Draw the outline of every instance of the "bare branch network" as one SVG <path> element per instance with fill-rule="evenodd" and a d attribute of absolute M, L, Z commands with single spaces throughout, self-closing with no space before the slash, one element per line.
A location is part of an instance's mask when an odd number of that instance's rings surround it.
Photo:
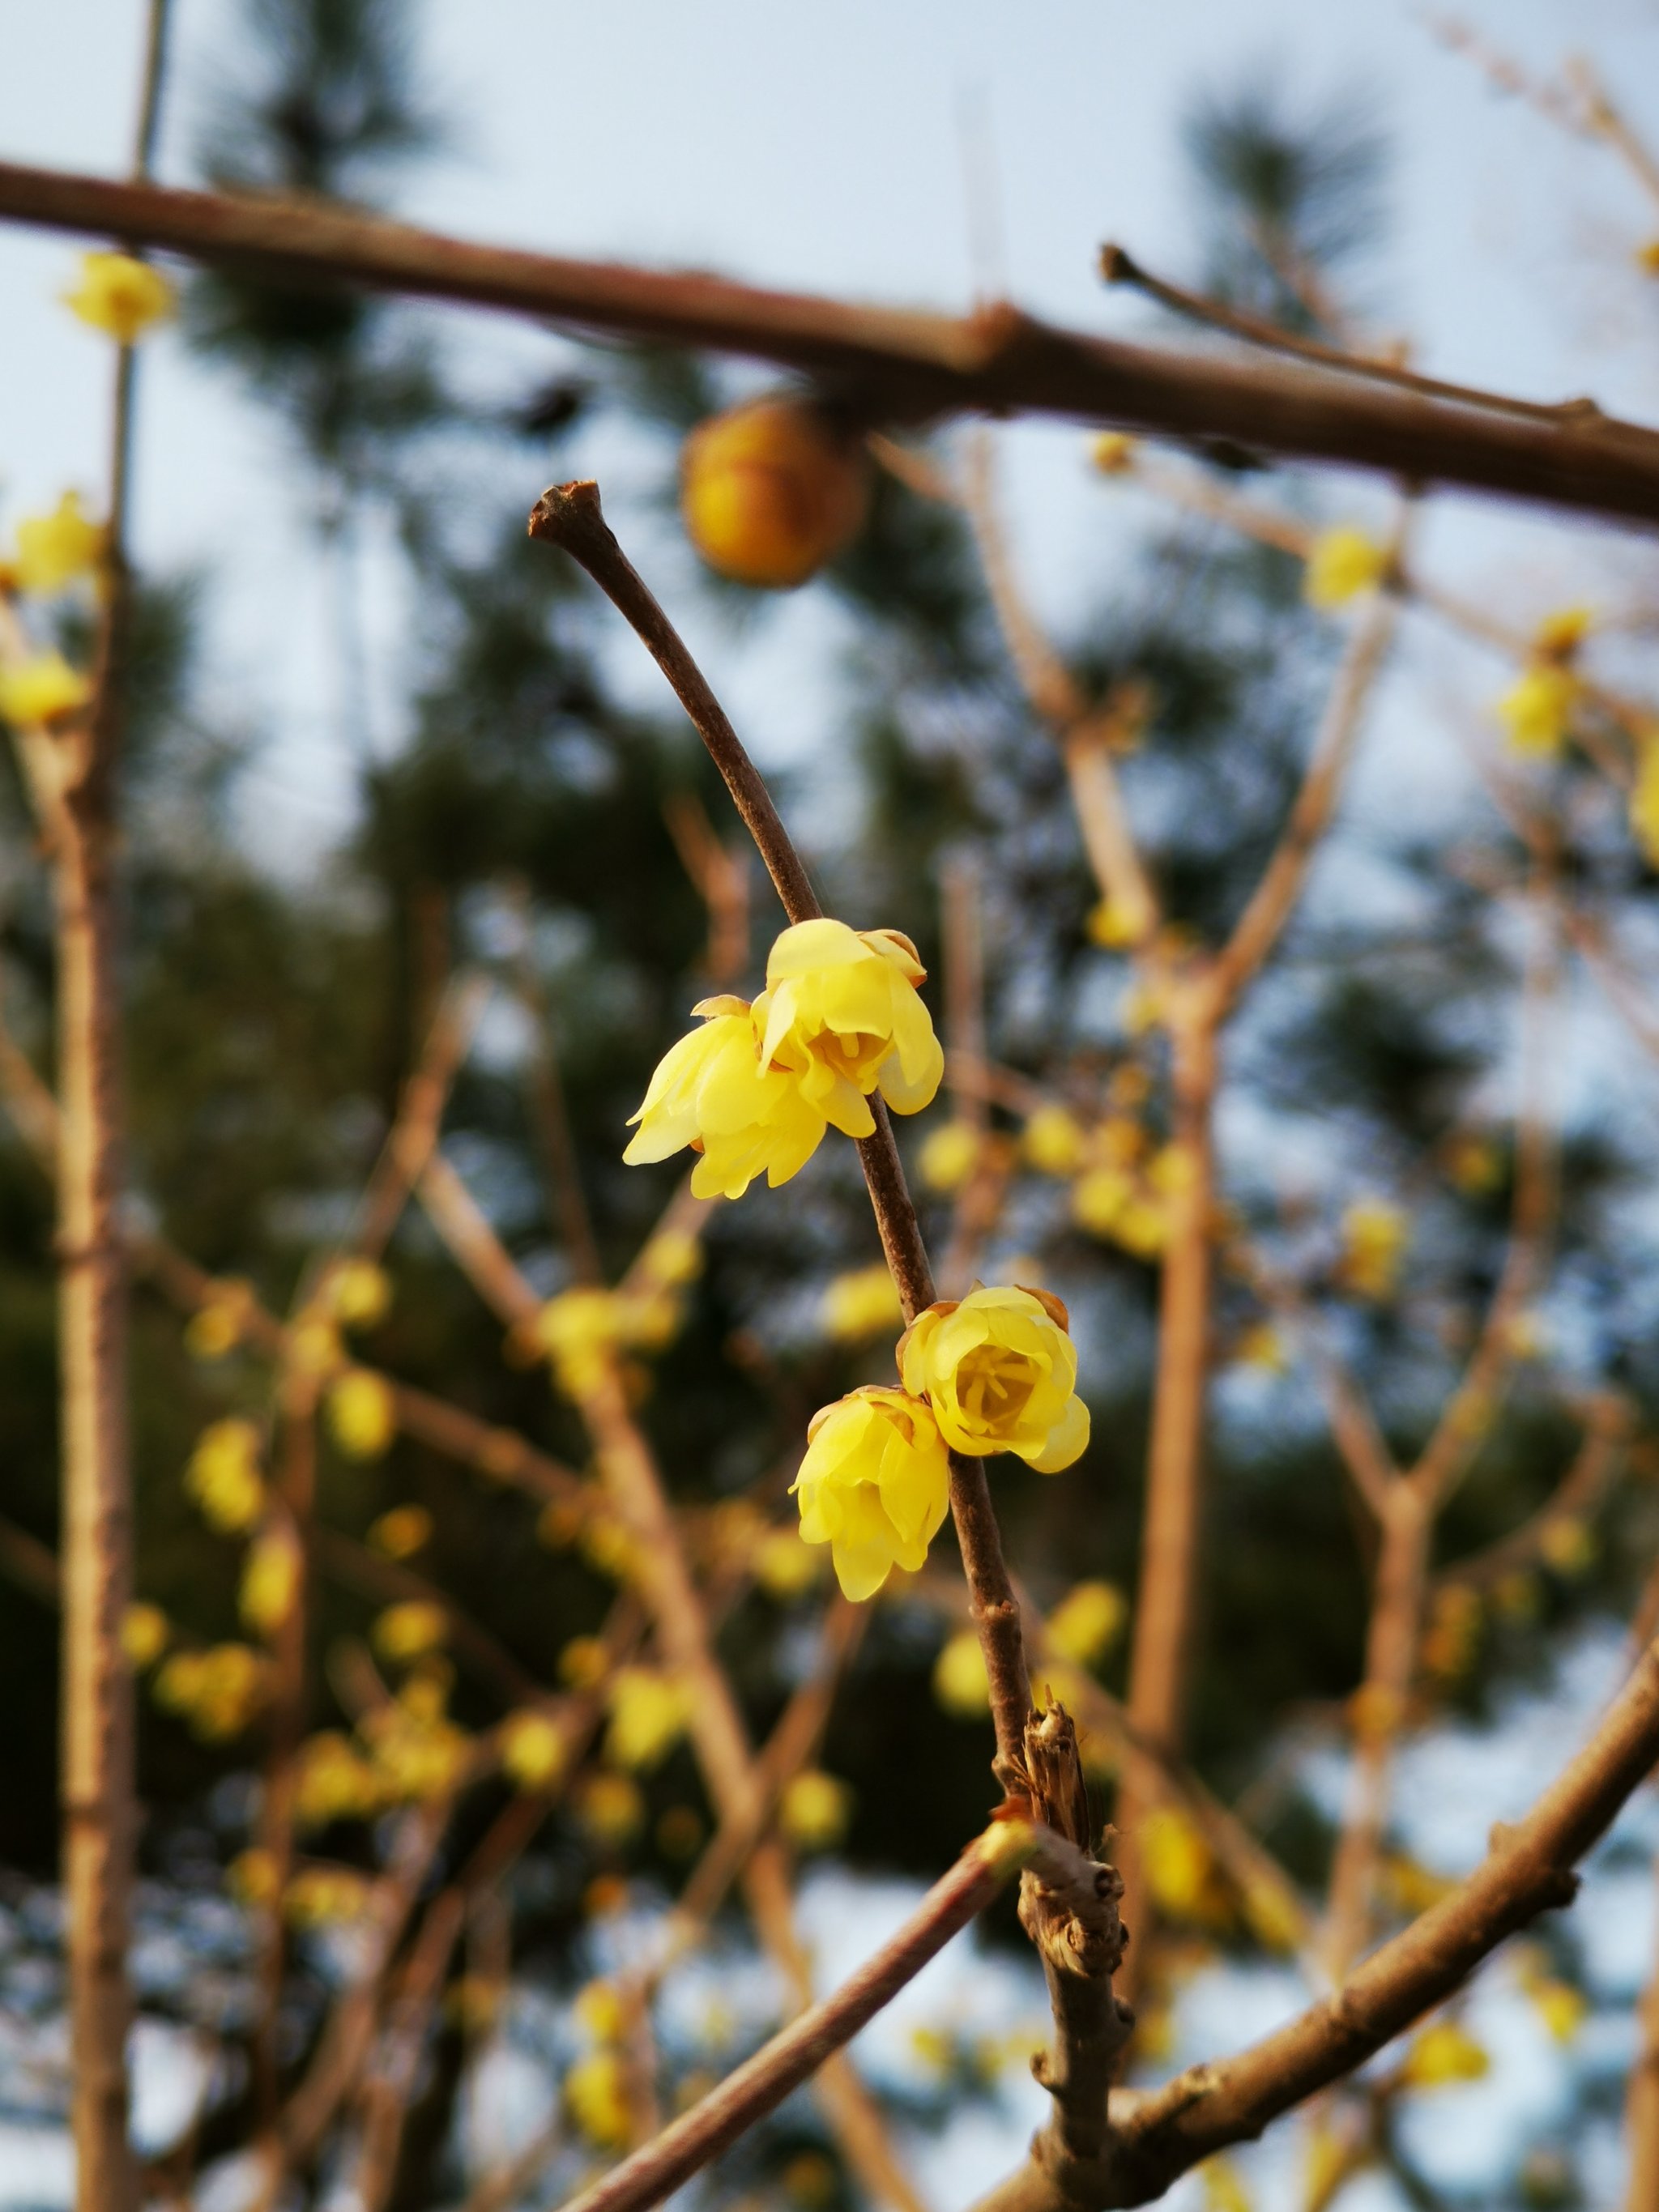
<path fill-rule="evenodd" d="M 1453 398 L 1370 383 L 1367 372 L 1147 348 L 1054 326 L 1004 304 L 963 319 L 754 289 L 705 275 L 663 273 L 481 245 L 320 204 L 208 194 L 0 163 L 0 217 L 168 250 L 198 261 L 288 280 L 331 278 L 411 295 L 469 302 L 573 326 L 763 359 L 828 383 L 875 421 L 919 421 L 959 413 L 1039 413 L 1187 440 L 1221 441 L 1291 459 L 1374 470 L 1421 485 L 1452 486 L 1638 522 L 1659 523 L 1659 433 L 1602 415 L 1592 400 L 1569 400 L 1546 419 L 1498 394 Z"/>

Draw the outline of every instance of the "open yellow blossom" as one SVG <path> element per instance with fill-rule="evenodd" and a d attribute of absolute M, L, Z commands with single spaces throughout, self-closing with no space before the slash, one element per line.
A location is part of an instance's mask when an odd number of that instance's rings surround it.
<path fill-rule="evenodd" d="M 655 1768 L 683 1734 L 690 1717 L 690 1699 L 685 1685 L 665 1674 L 640 1666 L 620 1668 L 610 1683 L 607 1698 L 611 1717 L 605 1741 L 605 1756 L 612 1765 L 635 1771 Z"/>
<path fill-rule="evenodd" d="M 1423 2029 L 1411 2044 L 1400 2070 L 1401 2080 L 1413 2087 L 1428 2088 L 1480 2078 L 1489 2071 L 1490 2061 L 1486 2051 L 1465 2029 L 1454 2021 L 1442 2020 Z"/>
<path fill-rule="evenodd" d="M 881 1588 L 895 1565 L 912 1572 L 920 1569 L 948 1507 L 949 1455 L 930 1407 L 899 1389 L 870 1385 L 817 1412 L 810 1426 L 808 1448 L 793 1488 L 799 1498 L 801 1537 L 809 1544 L 829 1543 L 838 1582 L 846 1597 L 866 1600 Z"/>
<path fill-rule="evenodd" d="M 1047 1622 L 1047 1641 L 1054 1652 L 1082 1667 L 1094 1665 L 1104 1656 L 1121 1632 L 1127 1610 L 1122 1593 L 1103 1579 L 1079 1582 L 1054 1609 Z"/>
<path fill-rule="evenodd" d="M 434 1527 L 433 1516 L 427 1509 L 416 1504 L 393 1507 L 376 1518 L 368 1529 L 367 1540 L 370 1547 L 387 1558 L 402 1560 L 414 1555 L 430 1541 Z"/>
<path fill-rule="evenodd" d="M 221 1741 L 235 1735 L 248 1725 L 264 1701 L 268 1680 L 267 1663 L 260 1654 L 243 1644 L 222 1644 L 201 1651 L 176 1651 L 165 1662 L 155 1677 L 153 1689 L 158 1705 L 185 1717 L 196 1735 L 206 1741 Z"/>
<path fill-rule="evenodd" d="M 1059 1471 L 1077 1461 L 1089 1443 L 1089 1410 L 1075 1391 L 1077 1362 L 1065 1306 L 1049 1292 L 1010 1285 L 980 1286 L 962 1300 L 937 1304 L 920 1313 L 898 1346 L 901 1376 L 907 1392 L 928 1400 L 945 1443 L 972 1456 L 1012 1451 L 1043 1474 Z"/>
<path fill-rule="evenodd" d="M 963 1187 L 979 1164 L 984 1143 L 981 1132 L 969 1121 L 952 1119 L 930 1132 L 921 1145 L 918 1164 L 922 1182 L 932 1190 L 948 1194 Z"/>
<path fill-rule="evenodd" d="M 1538 660 L 1528 665 L 1497 702 L 1496 712 L 1505 728 L 1510 744 L 1517 753 L 1535 757 L 1550 757 L 1559 752 L 1569 734 L 1581 686 L 1572 670 L 1553 660 Z"/>
<path fill-rule="evenodd" d="M 18 585 L 24 592 L 42 596 L 56 594 L 70 583 L 95 572 L 102 552 L 106 533 L 83 514 L 79 494 L 72 491 L 64 493 L 56 509 L 49 514 L 26 518 L 18 521 L 15 568 Z"/>
<path fill-rule="evenodd" d="M 563 2086 L 564 2102 L 573 2124 L 591 2144 L 599 2149 L 619 2150 L 629 2142 L 633 2130 L 624 2061 L 613 2049 L 600 2049 L 576 2061 L 567 2072 Z"/>
<path fill-rule="evenodd" d="M 890 1271 L 884 1262 L 837 1276 L 827 1286 L 820 1309 L 824 1331 L 836 1341 L 853 1344 L 889 1330 L 896 1332 L 902 1326 L 902 1310 Z"/>
<path fill-rule="evenodd" d="M 116 252 L 88 252 L 82 256 L 81 282 L 77 290 L 64 295 L 64 303 L 84 322 L 115 338 L 122 345 L 131 345 L 152 326 L 172 314 L 176 300 L 172 285 L 152 267 L 134 257 Z"/>
<path fill-rule="evenodd" d="M 89 681 L 70 665 L 60 653 L 54 650 L 35 655 L 12 665 L 0 666 L 0 716 L 21 727 L 47 725 L 86 706 L 92 696 Z"/>
<path fill-rule="evenodd" d="M 946 1711 L 963 1718 L 975 1718 L 989 1711 L 988 1678 L 982 1649 L 975 1632 L 969 1628 L 949 1638 L 938 1654 L 932 1677 L 935 1698 Z"/>
<path fill-rule="evenodd" d="M 1322 611 L 1333 610 L 1381 583 L 1389 564 L 1387 550 L 1352 526 L 1337 526 L 1317 534 L 1307 555 L 1303 595 L 1308 605 Z"/>
<path fill-rule="evenodd" d="M 1356 1200 L 1346 1209 L 1342 1220 L 1342 1249 L 1339 1272 L 1344 1285 L 1358 1297 L 1374 1301 L 1387 1299 L 1396 1287 L 1411 1237 L 1410 1221 L 1400 1208 L 1383 1200 L 1366 1198 Z"/>
<path fill-rule="evenodd" d="M 830 1122 L 854 1139 L 870 1135 L 875 1125 L 866 1101 L 878 1088 L 891 1109 L 910 1115 L 931 1104 L 943 1077 L 943 1053 L 916 988 L 927 976 L 910 940 L 891 929 L 855 932 L 841 921 L 823 918 L 792 926 L 775 939 L 767 965 L 767 989 L 753 1009 L 767 1066 L 793 1070 L 801 1094 Z"/>
<path fill-rule="evenodd" d="M 327 1398 L 328 1424 L 341 1449 L 350 1457 L 367 1460 L 380 1457 L 389 1449 L 397 1434 L 397 1418 L 392 1389 L 384 1377 L 364 1369 L 349 1369 L 332 1384 Z"/>
<path fill-rule="evenodd" d="M 441 1649 L 447 1640 L 449 1623 L 441 1606 L 428 1600 L 411 1599 L 393 1605 L 380 1613 L 373 1625 L 370 1637 L 377 1653 L 391 1662 L 410 1663 Z"/>
<path fill-rule="evenodd" d="M 297 1540 L 286 1521 L 277 1521 L 263 1531 L 250 1548 L 246 1558 L 239 1595 L 239 1608 L 245 1624 L 257 1634 L 270 1638 L 289 1616 L 298 1593 L 301 1560 Z"/>
<path fill-rule="evenodd" d="M 134 1670 L 142 1670 L 152 1665 L 167 1648 L 171 1632 L 167 1616 L 160 1607 L 149 1603 L 136 1602 L 128 1606 L 123 1616 L 120 1638 L 124 1655 Z"/>
<path fill-rule="evenodd" d="M 741 1197 L 751 1180 L 763 1173 L 775 1188 L 799 1171 L 823 1137 L 827 1117 L 805 1097 L 792 1072 L 762 1063 L 757 1012 L 738 998 L 722 996 L 702 1000 L 692 1011 L 703 1018 L 703 1026 L 682 1038 L 658 1064 L 641 1108 L 631 1120 L 640 1127 L 623 1154 L 628 1164 L 654 1163 L 690 1145 L 702 1154 L 693 1171 L 690 1188 L 698 1198 Z"/>
<path fill-rule="evenodd" d="M 1086 1144 L 1083 1130 L 1073 1115 L 1065 1108 L 1057 1104 L 1045 1104 L 1036 1109 L 1025 1121 L 1022 1141 L 1026 1159 L 1041 1172 L 1059 1178 L 1076 1173 L 1085 1158 Z"/>
<path fill-rule="evenodd" d="M 222 1534 L 240 1534 L 252 1528 L 264 1512 L 264 1492 L 258 1468 L 259 1437 L 256 1429 L 247 1421 L 230 1418 L 213 1424 L 203 1432 L 185 1472 L 184 1486 L 210 1526 Z"/>
<path fill-rule="evenodd" d="M 795 1848 L 807 1852 L 832 1849 L 843 1837 L 851 1810 L 852 1793 L 847 1784 L 818 1769 L 805 1769 L 793 1776 L 786 1785 L 779 1800 L 778 1820 L 781 1832 Z"/>
<path fill-rule="evenodd" d="M 295 1780 L 295 1814 L 301 1827 L 323 1828 L 337 1820 L 364 1819 L 377 1810 L 380 1802 L 380 1778 L 351 1740 L 339 1730 L 323 1730 L 307 1739 L 299 1750 Z"/>
<path fill-rule="evenodd" d="M 503 1771 L 520 1788 L 527 1791 L 541 1790 L 560 1777 L 568 1763 L 569 1750 L 562 1731 L 552 1717 L 533 1709 L 524 1709 L 508 1715 L 501 1725 L 498 1739 Z"/>

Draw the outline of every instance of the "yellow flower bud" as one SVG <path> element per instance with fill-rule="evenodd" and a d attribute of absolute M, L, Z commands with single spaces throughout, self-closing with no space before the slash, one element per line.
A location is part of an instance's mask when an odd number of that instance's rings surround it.
<path fill-rule="evenodd" d="M 128 254 L 106 251 L 87 252 L 82 256 L 81 282 L 77 290 L 64 295 L 64 302 L 81 320 L 115 338 L 119 344 L 131 345 L 152 326 L 172 314 L 175 303 L 174 291 L 167 281 L 149 264 Z"/>
<path fill-rule="evenodd" d="M 1051 1648 L 1061 1656 L 1084 1667 L 1097 1664 L 1115 1641 L 1127 1617 L 1127 1603 L 1121 1591 L 1103 1580 L 1078 1583 L 1055 1608 L 1047 1622 L 1047 1639 Z"/>
<path fill-rule="evenodd" d="M 368 1545 L 385 1557 L 399 1560 L 413 1556 L 430 1541 L 434 1527 L 433 1516 L 427 1509 L 417 1504 L 405 1504 L 391 1509 L 376 1518 L 368 1531 Z"/>
<path fill-rule="evenodd" d="M 447 1638 L 449 1621 L 441 1606 L 431 1601 L 413 1598 L 393 1605 L 378 1615 L 371 1629 L 371 1642 L 381 1657 L 393 1663 L 410 1663 L 441 1649 Z"/>
<path fill-rule="evenodd" d="M 1323 611 L 1332 610 L 1378 585 L 1387 571 L 1389 558 L 1386 550 L 1356 528 L 1344 526 L 1328 529 L 1316 537 L 1308 554 L 1304 582 L 1304 597 L 1310 606 Z"/>
<path fill-rule="evenodd" d="M 933 1674 L 933 1686 L 937 1701 L 948 1711 L 962 1718 L 976 1718 L 989 1711 L 989 1686 L 983 1652 L 976 1632 L 967 1629 L 949 1638 L 938 1655 Z"/>
<path fill-rule="evenodd" d="M 590 2144 L 602 2150 L 620 2150 L 629 2142 L 633 2130 L 625 2069 L 622 2058 L 612 2050 L 600 2050 L 578 2060 L 568 2069 L 563 2086 L 564 2102 L 572 2123 Z"/>
<path fill-rule="evenodd" d="M 972 1456 L 1010 1450 L 1041 1472 L 1054 1473 L 1075 1462 L 1090 1438 L 1088 1408 L 1075 1393 L 1077 1363 L 1064 1305 L 1048 1292 L 1010 1285 L 981 1285 L 962 1300 L 939 1303 L 919 1314 L 898 1347 L 902 1380 L 910 1395 L 927 1398 L 945 1443 Z"/>
<path fill-rule="evenodd" d="M 848 1784 L 819 1770 L 809 1769 L 799 1772 L 786 1784 L 779 1802 L 778 1820 L 781 1832 L 796 1849 L 809 1852 L 832 1849 L 844 1835 L 852 1807 L 852 1793 Z"/>
<path fill-rule="evenodd" d="M 682 459 L 682 511 L 689 536 L 708 566 L 728 578 L 758 588 L 790 589 L 805 581 L 858 533 L 869 497 L 867 463 L 857 438 L 810 401 L 774 397 L 745 404 L 704 422 L 688 438 Z"/>
<path fill-rule="evenodd" d="M 1085 933 L 1091 942 L 1106 950 L 1123 950 L 1138 943 L 1149 932 L 1153 918 L 1149 908 L 1119 896 L 1107 896 L 1094 903 L 1085 920 Z"/>
<path fill-rule="evenodd" d="M 1091 441 L 1090 456 L 1093 466 L 1103 474 L 1125 473 L 1133 466 L 1135 454 L 1135 441 L 1126 433 L 1106 431 L 1097 434 Z"/>
<path fill-rule="evenodd" d="M 21 727 L 46 726 L 87 706 L 92 696 L 88 679 L 70 667 L 61 653 L 55 649 L 0 668 L 0 717 Z"/>
<path fill-rule="evenodd" d="M 808 1430 L 808 1448 L 792 1489 L 799 1499 L 801 1537 L 809 1544 L 828 1543 L 839 1585 L 849 1600 L 866 1600 L 881 1587 L 896 1565 L 913 1572 L 921 1567 L 948 1505 L 949 1462 L 937 1423 L 928 1407 L 898 1389 L 868 1386 L 817 1412 Z"/>
<path fill-rule="evenodd" d="M 822 1323 L 826 1333 L 836 1341 L 852 1344 L 890 1330 L 896 1334 L 902 1324 L 902 1312 L 896 1287 L 884 1261 L 837 1276 L 827 1286 L 821 1306 Z"/>
<path fill-rule="evenodd" d="M 51 597 L 79 579 L 95 573 L 103 552 L 105 532 L 84 515 L 78 493 L 65 492 L 52 514 L 20 520 L 17 528 L 16 579 L 22 592 Z"/>
<path fill-rule="evenodd" d="M 531 1708 L 509 1714 L 501 1725 L 499 1737 L 502 1769 L 520 1789 L 532 1792 L 544 1790 L 562 1775 L 568 1760 L 568 1747 L 559 1725 L 548 1715 Z"/>
<path fill-rule="evenodd" d="M 370 1460 L 384 1455 L 398 1435 L 394 1394 L 385 1377 L 363 1369 L 348 1369 L 333 1384 L 327 1396 L 327 1413 L 330 1428 L 341 1449 L 354 1459 Z"/>
<path fill-rule="evenodd" d="M 954 1192 L 967 1182 L 979 1163 L 982 1143 L 981 1133 L 969 1122 L 953 1120 L 930 1132 L 921 1145 L 919 1161 L 920 1176 L 927 1188 L 940 1193 Z"/>
<path fill-rule="evenodd" d="M 121 1647 L 129 1664 L 137 1671 L 142 1671 L 154 1663 L 166 1649 L 170 1638 L 170 1627 L 165 1613 L 155 1605 L 139 1602 L 129 1605 L 124 1614 L 121 1630 Z"/>
<path fill-rule="evenodd" d="M 287 1521 L 280 1520 L 269 1526 L 252 1545 L 246 1558 L 239 1596 L 239 1608 L 244 1623 L 256 1633 L 269 1639 L 289 1616 L 298 1594 L 301 1562 L 298 1543 Z"/>
<path fill-rule="evenodd" d="M 620 1668 L 610 1681 L 607 1696 L 611 1716 L 605 1748 L 607 1759 L 618 1767 L 645 1771 L 658 1765 L 683 1733 L 690 1716 L 690 1700 L 685 1686 L 667 1674 L 638 1666 Z"/>

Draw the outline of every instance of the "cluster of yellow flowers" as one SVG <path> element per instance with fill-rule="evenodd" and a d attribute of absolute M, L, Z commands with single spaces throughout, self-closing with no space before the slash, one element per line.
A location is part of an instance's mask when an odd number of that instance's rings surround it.
<path fill-rule="evenodd" d="M 241 1419 L 227 1419 L 213 1424 L 203 1432 L 185 1471 L 184 1487 L 210 1526 L 222 1534 L 236 1534 L 250 1530 L 264 1514 L 266 1494 L 259 1465 L 260 1439 L 254 1425 Z"/>
<path fill-rule="evenodd" d="M 1089 1127 L 1058 1102 L 1045 1103 L 1028 1115 L 1021 1139 L 1024 1158 L 1039 1172 L 1071 1183 L 1073 1218 L 1090 1234 L 1116 1243 L 1139 1259 L 1151 1260 L 1162 1251 L 1168 1239 L 1172 1201 L 1192 1183 L 1193 1164 L 1179 1144 L 1157 1146 L 1146 1125 L 1131 1109 L 1145 1097 L 1144 1071 L 1130 1065 L 1114 1079 L 1114 1109 Z"/>
<path fill-rule="evenodd" d="M 877 1090 L 893 1110 L 914 1114 L 932 1102 L 943 1074 L 943 1054 L 915 988 L 926 976 L 910 942 L 892 930 L 858 932 L 828 918 L 793 926 L 777 938 L 768 960 L 766 990 L 751 1004 L 729 995 L 704 1000 L 693 1009 L 704 1024 L 673 1047 L 657 1068 L 634 1122 L 640 1126 L 623 1154 L 630 1164 L 660 1160 L 689 1146 L 701 1153 L 690 1185 L 697 1197 L 738 1197 L 763 1172 L 773 1188 L 790 1179 L 811 1158 L 830 1124 L 856 1139 L 871 1134 L 875 1126 L 867 1101 Z"/>
<path fill-rule="evenodd" d="M 260 1654 L 244 1644 L 225 1643 L 201 1650 L 178 1650 L 166 1659 L 153 1679 L 153 1692 L 157 1705 L 185 1719 L 197 1736 L 210 1741 L 223 1741 L 241 1733 L 264 1703 L 269 1684 L 269 1663 Z"/>
<path fill-rule="evenodd" d="M 598 1287 L 569 1288 L 550 1299 L 535 1318 L 532 1330 L 538 1351 L 549 1358 L 556 1382 L 566 1395 L 577 1401 L 594 1392 L 626 1349 L 660 1350 L 672 1340 L 683 1318 L 678 1301 L 665 1290 L 636 1296 Z"/>
<path fill-rule="evenodd" d="M 419 1667 L 401 1686 L 396 1698 L 366 1712 L 357 1725 L 366 1745 L 383 1803 L 430 1802 L 460 1786 L 471 1759 L 473 1747 L 467 1734 L 447 1717 L 449 1671 L 440 1664 Z"/>
<path fill-rule="evenodd" d="M 1012 1451 L 1042 1472 L 1057 1472 L 1079 1458 L 1088 1441 L 1089 1412 L 1075 1392 L 1076 1361 L 1064 1305 L 1048 1292 L 1014 1286 L 981 1286 L 963 1300 L 938 1303 L 918 1316 L 896 1347 L 902 1388 L 867 1386 L 817 1413 L 810 1428 L 808 1449 L 795 1481 L 805 1541 L 828 1545 L 843 1594 L 857 1601 L 873 1595 L 895 1566 L 917 1571 L 948 1507 L 950 1449 L 976 1457 Z"/>

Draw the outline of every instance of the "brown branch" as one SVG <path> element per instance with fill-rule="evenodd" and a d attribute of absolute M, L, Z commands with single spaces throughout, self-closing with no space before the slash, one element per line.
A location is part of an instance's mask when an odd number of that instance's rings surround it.
<path fill-rule="evenodd" d="M 1626 2136 L 1629 2163 L 1624 2212 L 1648 2212 L 1659 2200 L 1659 1955 L 1656 1959 L 1637 2007 L 1641 2045 L 1628 2081 L 1626 2106 Z M 1656 1859 L 1654 1869 L 1655 1882 L 1659 1885 L 1659 1863 Z"/>
<path fill-rule="evenodd" d="M 1620 1398 L 1609 1395 L 1592 1399 L 1584 1407 L 1585 1432 L 1559 1483 L 1540 1506 L 1515 1529 L 1480 1551 L 1449 1565 L 1435 1577 L 1434 1589 L 1490 1589 L 1514 1571 L 1534 1563 L 1540 1555 L 1541 1540 L 1565 1518 L 1582 1516 L 1594 1510 L 1613 1480 L 1626 1455 L 1634 1417 L 1632 1408 Z"/>
<path fill-rule="evenodd" d="M 405 1084 L 392 1124 L 360 1201 L 353 1227 L 345 1242 L 349 1250 L 377 1260 L 389 1241 L 405 1204 L 437 1143 L 441 1118 L 454 1079 L 467 1054 L 490 988 L 486 978 L 474 975 L 453 985 L 444 992 L 418 1061 Z"/>
<path fill-rule="evenodd" d="M 617 607 L 645 644 L 699 732 L 758 848 L 792 923 L 817 917 L 821 912 L 803 865 L 762 780 L 685 645 L 604 521 L 597 484 L 580 482 L 549 489 L 532 513 L 530 532 L 568 551 Z M 999 1774 L 1006 1787 L 1017 1770 L 1030 1698 L 1018 1618 L 982 1462 L 951 1454 L 951 1506 L 986 1657 L 997 1729 Z M 933 1278 L 884 1103 L 878 1096 L 871 1100 L 875 1133 L 859 1141 L 860 1154 L 883 1245 L 908 1320 L 934 1301 Z"/>
<path fill-rule="evenodd" d="M 645 2212 L 726 2150 L 830 2060 L 984 1907 L 1023 1862 L 1053 1878 L 1058 1892 L 1097 1919 L 1115 1908 L 1093 1887 L 1098 1869 L 1060 1838 L 1018 1823 L 1008 1823 L 975 1841 L 892 1938 L 836 1992 L 790 2024 L 693 2108 L 575 2200 L 568 2212 Z"/>
<path fill-rule="evenodd" d="M 1659 518 L 1659 439 L 1640 427 L 1597 416 L 1541 424 L 1518 418 L 1495 396 L 1474 404 L 1382 388 L 1350 374 L 1275 362 L 1231 361 L 1137 346 L 1047 325 L 1005 305 L 963 319 L 753 289 L 712 277 L 664 274 L 474 245 L 318 202 L 181 192 L 9 164 L 0 166 L 0 216 L 47 228 L 150 242 L 198 259 L 294 283 L 320 278 L 496 307 L 582 327 L 761 358 L 852 389 L 873 418 L 901 421 L 959 412 L 1053 414 L 1179 437 L 1228 439 L 1261 450 L 1539 500 L 1549 504 L 1649 520 Z"/>
<path fill-rule="evenodd" d="M 1096 2212 L 1152 2202 L 1182 2174 L 1218 2150 L 1258 2136 L 1272 2120 L 1345 2076 L 1458 1987 L 1504 1939 L 1546 1910 L 1570 1904 L 1578 1885 L 1572 1869 L 1659 1760 L 1659 1646 L 1650 1647 L 1582 1751 L 1518 1824 L 1495 1827 L 1486 1861 L 1464 1883 L 1367 1959 L 1336 1993 L 1234 2057 L 1204 2062 L 1138 2098 L 1109 2137 L 1102 2174 L 1079 2189 L 1067 2187 L 1071 2176 L 1031 2161 L 981 2201 L 978 2212 Z"/>
<path fill-rule="evenodd" d="M 716 836 L 701 802 L 693 793 L 674 793 L 664 805 L 664 817 L 683 866 L 708 909 L 709 930 L 705 966 L 712 981 L 732 981 L 742 975 L 749 958 L 750 924 L 747 871 L 741 849 L 730 851 Z"/>
<path fill-rule="evenodd" d="M 48 1545 L 9 1520 L 0 1519 L 0 1571 L 15 1584 L 50 1607 L 57 1609 L 62 1602 L 62 1580 L 58 1558 Z"/>
<path fill-rule="evenodd" d="M 1145 269 L 1123 246 L 1108 242 L 1100 248 L 1099 266 L 1103 280 L 1109 285 L 1127 283 L 1175 313 L 1231 337 L 1330 369 L 1382 383 L 1428 398 L 1498 409 L 1527 421 L 1553 424 L 1601 414 L 1594 402 L 1582 399 L 1543 404 L 1513 397 L 1492 395 L 1461 384 L 1421 375 L 1382 356 L 1359 354 L 1307 338 L 1224 302 L 1184 289 Z"/>

